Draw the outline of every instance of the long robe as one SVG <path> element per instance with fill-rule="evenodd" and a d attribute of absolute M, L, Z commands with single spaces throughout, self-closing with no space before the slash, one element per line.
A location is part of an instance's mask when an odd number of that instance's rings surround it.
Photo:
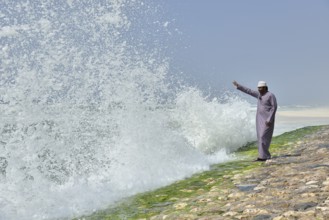
<path fill-rule="evenodd" d="M 256 125 L 258 144 L 258 158 L 265 159 L 270 159 L 271 155 L 269 149 L 273 134 L 275 121 L 275 116 L 277 108 L 277 103 L 276 98 L 274 94 L 268 91 L 263 95 L 262 95 L 257 91 L 252 90 L 242 85 L 238 85 L 237 88 L 239 90 L 254 97 L 258 100 L 257 104 Z M 270 122 L 270 126 L 266 125 L 266 122 Z"/>

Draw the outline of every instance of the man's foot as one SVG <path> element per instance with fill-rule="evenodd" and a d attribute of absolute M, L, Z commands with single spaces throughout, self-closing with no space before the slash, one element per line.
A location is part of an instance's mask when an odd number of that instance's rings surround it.
<path fill-rule="evenodd" d="M 264 162 L 268 159 L 256 158 L 258 159 L 254 160 L 254 162 Z"/>

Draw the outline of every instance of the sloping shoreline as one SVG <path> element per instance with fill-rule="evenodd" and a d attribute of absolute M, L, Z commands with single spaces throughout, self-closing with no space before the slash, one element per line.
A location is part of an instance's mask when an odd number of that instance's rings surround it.
<path fill-rule="evenodd" d="M 209 171 L 204 172 L 155 191 L 143 193 L 126 200 L 116 206 L 106 210 L 98 211 L 91 215 L 75 219 L 150 219 L 154 220 L 161 219 L 199 219 L 203 220 L 222 219 L 322 219 L 329 218 L 329 126 L 316 126 L 303 128 L 274 137 L 271 145 L 272 159 L 264 162 L 250 162 L 258 153 L 254 143 L 247 146 L 237 153 L 239 160 L 216 165 Z"/>

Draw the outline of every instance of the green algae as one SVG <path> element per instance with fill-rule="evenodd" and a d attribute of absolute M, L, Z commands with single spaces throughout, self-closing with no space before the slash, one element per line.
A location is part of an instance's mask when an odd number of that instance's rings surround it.
<path fill-rule="evenodd" d="M 80 217 L 74 219 L 97 220 L 103 219 L 106 220 L 140 219 L 147 219 L 162 212 L 169 213 L 174 213 L 178 210 L 173 206 L 177 201 L 188 200 L 202 195 L 205 193 L 210 191 L 212 187 L 216 187 L 222 190 L 233 188 L 234 186 L 231 179 L 225 177 L 249 171 L 257 167 L 263 166 L 263 163 L 256 162 L 258 163 L 250 162 L 257 157 L 257 146 L 256 142 L 252 142 L 238 150 L 235 154 L 236 160 L 211 166 L 210 170 L 200 173 L 198 173 L 186 179 L 174 183 L 168 186 L 164 187 L 148 192 L 138 194 L 130 198 L 128 198 L 105 210 L 101 210 L 97 211 L 91 215 Z M 274 137 L 273 137 L 270 149 L 273 156 L 278 155 L 282 152 L 292 147 L 296 143 L 323 128 L 325 126 L 311 126 L 284 133 L 284 134 Z M 183 207 L 181 211 L 187 210 L 191 208 L 189 204 L 185 207 Z"/>

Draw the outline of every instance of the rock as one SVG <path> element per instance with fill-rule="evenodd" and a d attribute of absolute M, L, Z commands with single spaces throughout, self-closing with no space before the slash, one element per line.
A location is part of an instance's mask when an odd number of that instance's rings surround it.
<path fill-rule="evenodd" d="M 243 212 L 243 214 L 252 215 L 260 215 L 269 214 L 267 210 L 254 208 L 255 209 L 245 209 Z"/>
<path fill-rule="evenodd" d="M 193 213 L 197 213 L 202 211 L 202 208 L 200 207 L 195 207 L 191 209 L 190 212 Z"/>
<path fill-rule="evenodd" d="M 297 211 L 303 211 L 316 206 L 318 205 L 318 203 L 312 202 L 308 202 L 304 203 L 301 203 L 294 205 L 294 210 Z"/>
<path fill-rule="evenodd" d="M 266 189 L 266 187 L 264 186 L 258 186 L 253 189 L 256 191 Z"/>
<path fill-rule="evenodd" d="M 239 190 L 243 192 L 251 191 L 258 185 L 254 184 L 248 184 L 244 185 L 238 185 L 236 186 Z"/>
<path fill-rule="evenodd" d="M 329 186 L 329 181 L 327 180 L 322 183 L 324 186 Z"/>
<path fill-rule="evenodd" d="M 329 207 L 327 207 L 317 206 L 316 209 L 317 210 L 324 212 L 328 212 L 329 211 Z"/>
<path fill-rule="evenodd" d="M 305 184 L 307 185 L 315 185 L 319 182 L 317 181 L 310 181 Z"/>
<path fill-rule="evenodd" d="M 234 180 L 242 179 L 240 178 L 244 175 L 240 174 L 236 174 L 231 178 Z"/>
<path fill-rule="evenodd" d="M 305 193 L 301 194 L 302 199 L 303 198 L 307 198 L 314 197 L 317 195 L 314 193 Z"/>
<path fill-rule="evenodd" d="M 298 212 L 294 211 L 288 211 L 282 214 L 284 215 L 282 216 L 287 217 L 298 217 Z"/>
<path fill-rule="evenodd" d="M 321 190 L 325 192 L 329 192 L 329 186 L 324 186 L 326 187 L 322 187 Z"/>
<path fill-rule="evenodd" d="M 199 203 L 207 203 L 212 201 L 212 199 L 210 198 L 202 198 L 197 201 Z"/>
<path fill-rule="evenodd" d="M 272 216 L 270 215 L 258 215 L 253 218 L 251 219 L 254 220 L 271 220 L 272 218 Z"/>
<path fill-rule="evenodd" d="M 228 198 L 234 198 L 234 199 L 243 197 L 244 195 L 244 193 L 240 192 L 235 192 L 237 193 L 232 193 L 228 195 Z"/>
<path fill-rule="evenodd" d="M 187 205 L 187 203 L 178 203 L 173 205 L 176 210 L 184 209 Z"/>
<path fill-rule="evenodd" d="M 220 189 L 220 187 L 218 186 L 212 186 L 210 190 L 210 192 L 217 191 L 221 190 Z"/>
<path fill-rule="evenodd" d="M 283 216 L 276 216 L 278 217 L 274 217 L 273 220 L 282 220 L 286 218 Z"/>
<path fill-rule="evenodd" d="M 238 215 L 238 212 L 237 212 L 229 211 L 231 212 L 226 212 L 222 215 L 225 217 L 230 217 Z"/>

